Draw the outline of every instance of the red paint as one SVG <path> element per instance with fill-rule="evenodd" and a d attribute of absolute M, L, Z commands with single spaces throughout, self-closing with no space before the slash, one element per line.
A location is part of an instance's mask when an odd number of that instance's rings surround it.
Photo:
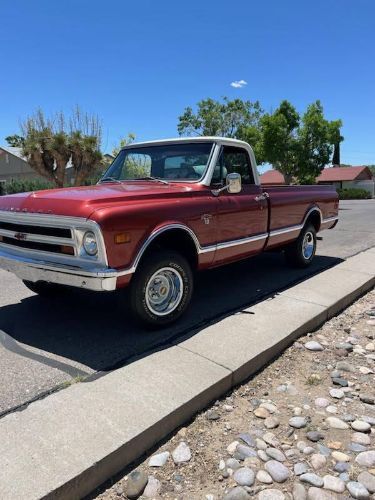
<path fill-rule="evenodd" d="M 106 246 L 109 266 L 116 269 L 124 269 L 131 267 L 142 245 L 154 230 L 172 223 L 184 224 L 193 230 L 202 248 L 220 243 L 254 236 L 290 226 L 302 224 L 306 214 L 311 207 L 317 207 L 321 210 L 323 218 L 338 216 L 337 192 L 329 186 L 285 186 L 264 188 L 254 185 L 244 185 L 241 193 L 236 194 L 220 193 L 217 197 L 212 194 L 211 189 L 196 183 L 172 182 L 168 185 L 151 181 L 130 181 L 122 184 L 109 183 L 88 187 L 68 188 L 5 196 L 0 199 L 0 210 L 8 210 L 51 213 L 60 215 L 89 218 L 97 222 L 102 230 Z M 282 245 L 294 238 L 294 234 L 290 233 L 276 237 L 260 240 L 215 251 L 199 254 L 198 263 L 200 269 L 220 265 L 261 252 L 265 248 Z M 114 241 L 115 234 L 124 231 L 131 234 L 131 242 L 117 246 Z M 130 275 L 119 279 L 118 286 L 126 286 L 130 280 Z M 265 192 L 269 193 L 269 200 L 260 201 L 255 198 Z M 202 216 L 206 214 L 210 215 L 210 223 L 206 225 Z"/>

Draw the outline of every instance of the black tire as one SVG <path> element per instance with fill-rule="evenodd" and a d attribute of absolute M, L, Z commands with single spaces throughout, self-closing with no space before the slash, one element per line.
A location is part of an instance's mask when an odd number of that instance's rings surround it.
<path fill-rule="evenodd" d="M 288 265 L 293 267 L 304 268 L 308 267 L 311 263 L 315 255 L 317 242 L 316 233 L 316 228 L 311 224 L 309 223 L 304 226 L 297 240 L 292 243 L 286 247 L 285 252 L 285 257 Z M 304 245 L 309 244 L 309 249 Z"/>
<path fill-rule="evenodd" d="M 35 293 L 44 298 L 54 298 L 62 295 L 67 292 L 67 287 L 58 284 L 45 282 L 43 281 L 34 282 L 23 280 L 24 285 L 30 290 Z"/>
<path fill-rule="evenodd" d="M 190 266 L 187 260 L 181 255 L 172 251 L 159 251 L 146 257 L 137 270 L 132 280 L 130 288 L 130 301 L 132 310 L 136 317 L 142 324 L 152 328 L 161 328 L 175 322 L 186 310 L 190 302 L 193 291 L 193 274 Z M 160 270 L 160 276 L 155 275 Z M 160 305 L 154 302 L 160 300 Z M 168 314 L 168 308 L 172 309 Z M 152 293 L 153 289 L 155 292 L 154 296 Z M 154 277 L 154 281 L 150 280 Z M 157 289 L 153 288 L 154 285 Z"/>

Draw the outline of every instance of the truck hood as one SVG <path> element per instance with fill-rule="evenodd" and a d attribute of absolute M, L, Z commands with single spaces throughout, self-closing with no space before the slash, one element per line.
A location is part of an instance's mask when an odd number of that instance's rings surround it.
<path fill-rule="evenodd" d="M 189 196 L 195 185 L 187 183 L 165 184 L 154 181 L 130 181 L 122 184 L 108 183 L 97 185 L 56 189 L 10 195 L 0 197 L 0 210 L 11 211 L 18 211 L 53 214 L 88 218 L 93 212 L 99 209 L 122 203 L 134 203 L 149 199 L 172 198 L 176 196 Z"/>

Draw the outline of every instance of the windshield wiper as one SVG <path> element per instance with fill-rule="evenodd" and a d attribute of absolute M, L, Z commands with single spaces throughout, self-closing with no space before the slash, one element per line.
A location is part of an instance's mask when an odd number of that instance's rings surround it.
<path fill-rule="evenodd" d="M 99 180 L 98 184 L 108 182 L 122 183 L 121 181 L 113 177 L 107 176 L 109 177 L 105 177 Z"/>
<path fill-rule="evenodd" d="M 143 177 L 135 179 L 136 180 L 151 180 L 163 183 L 164 184 L 169 185 L 169 182 L 165 180 L 160 178 L 161 177 L 148 176 L 144 176 L 146 177 Z"/>

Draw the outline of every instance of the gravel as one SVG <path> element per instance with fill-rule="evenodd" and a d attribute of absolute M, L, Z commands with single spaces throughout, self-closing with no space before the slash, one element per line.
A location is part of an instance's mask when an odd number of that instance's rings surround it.
<path fill-rule="evenodd" d="M 193 421 L 164 442 L 154 454 L 139 464 L 136 470 L 123 477 L 115 484 L 99 494 L 100 500 L 125 500 L 128 489 L 132 498 L 215 500 L 279 500 L 348 500 L 352 498 L 375 499 L 375 352 L 372 345 L 375 339 L 375 316 L 369 321 L 366 311 L 375 309 L 375 290 L 366 295 L 348 309 L 328 322 L 318 331 L 307 335 L 293 345 L 255 376 L 195 417 Z M 307 348 L 318 343 L 322 349 L 316 350 Z"/>

